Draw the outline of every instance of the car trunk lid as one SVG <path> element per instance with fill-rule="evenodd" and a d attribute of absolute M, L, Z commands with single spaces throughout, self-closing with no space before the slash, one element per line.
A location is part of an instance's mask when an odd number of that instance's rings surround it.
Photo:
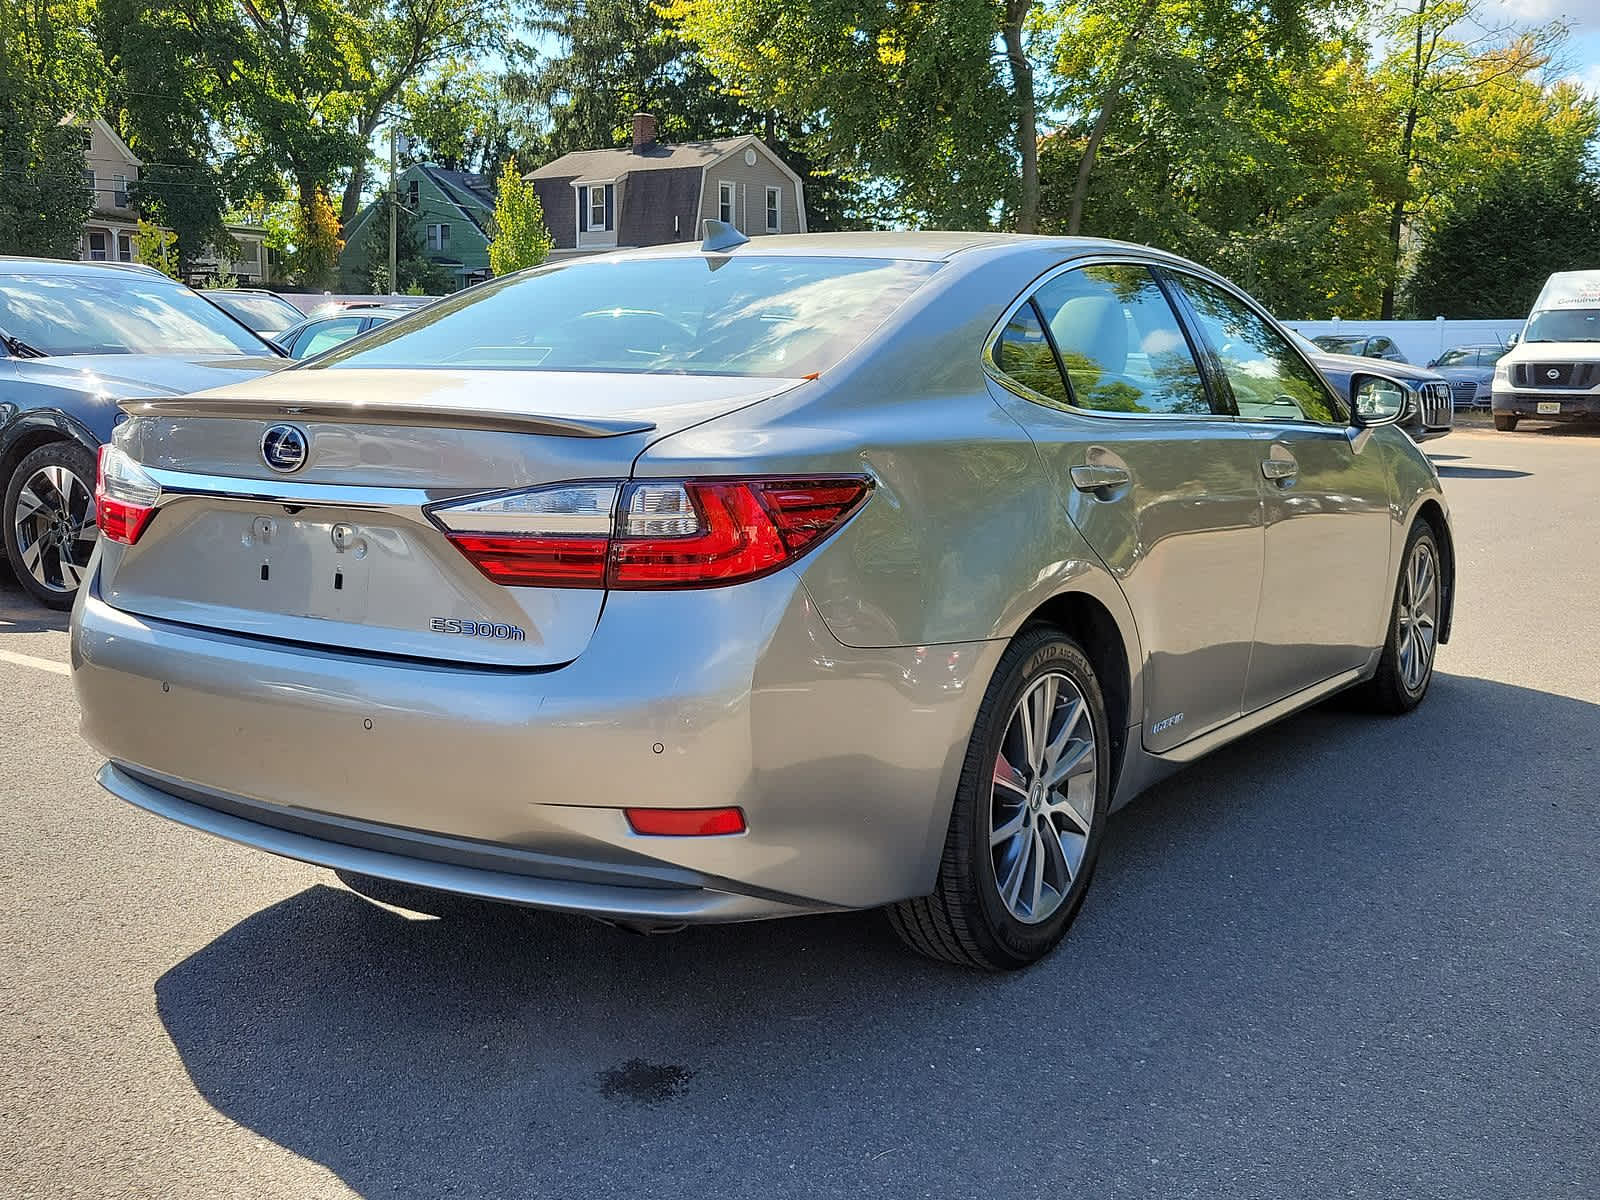
<path fill-rule="evenodd" d="M 424 510 L 442 500 L 573 480 L 626 479 L 644 446 L 666 434 L 776 394 L 796 381 L 779 379 L 515 372 L 300 370 L 195 396 L 131 401 L 116 441 L 163 489 L 155 515 L 132 547 L 102 539 L 100 595 L 126 612 L 224 631 L 354 651 L 514 668 L 550 667 L 572 661 L 583 651 L 598 619 L 605 593 L 596 589 L 507 587 L 490 581 L 453 546 Z M 290 426 L 305 439 L 304 465 L 291 472 L 274 471 L 263 455 L 269 429 Z"/>

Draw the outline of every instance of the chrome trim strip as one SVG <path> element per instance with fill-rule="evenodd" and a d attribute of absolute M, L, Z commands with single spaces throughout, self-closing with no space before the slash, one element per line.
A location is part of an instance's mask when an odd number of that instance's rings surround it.
<path fill-rule="evenodd" d="M 522 413 L 489 409 L 458 408 L 382 402 L 344 403 L 332 401 L 300 401 L 291 403 L 244 399 L 207 400 L 198 396 L 128 400 L 119 405 L 130 416 L 246 419 L 278 421 L 288 418 L 305 421 L 455 428 L 586 438 L 603 438 L 650 432 L 657 427 L 650 421 Z"/>
<path fill-rule="evenodd" d="M 96 779 L 105 790 L 139 808 L 197 830 L 250 847 L 311 864 L 472 897 L 605 918 L 714 923 L 824 910 L 823 905 L 812 909 L 761 898 L 702 889 L 609 886 L 541 878 L 430 861 L 320 839 L 271 827 L 214 810 L 144 784 L 109 762 L 100 769 Z"/>
<path fill-rule="evenodd" d="M 447 489 L 436 491 L 413 488 L 304 483 L 279 477 L 264 479 L 211 475 L 141 466 L 159 486 L 164 498 L 174 496 L 205 496 L 308 505 L 362 508 L 420 508 L 438 500 L 476 493 L 477 489 Z"/>

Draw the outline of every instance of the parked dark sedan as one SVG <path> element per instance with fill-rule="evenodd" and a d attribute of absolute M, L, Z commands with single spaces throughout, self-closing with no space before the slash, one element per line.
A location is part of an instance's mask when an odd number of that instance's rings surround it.
<path fill-rule="evenodd" d="M 1322 351 L 1339 355 L 1377 359 L 1387 362 L 1404 364 L 1408 362 L 1399 348 L 1389 336 L 1378 334 L 1356 333 L 1352 334 L 1322 334 L 1309 339 Z"/>
<path fill-rule="evenodd" d="M 1433 371 L 1403 363 L 1328 352 L 1321 347 L 1322 338 L 1309 339 L 1291 330 L 1291 336 L 1335 388 L 1346 388 L 1356 372 L 1380 370 L 1387 376 L 1406 385 L 1408 395 L 1405 409 L 1398 423 L 1418 443 L 1448 435 L 1453 427 L 1453 407 L 1449 383 L 1443 376 Z"/>
<path fill-rule="evenodd" d="M 414 311 L 414 307 L 387 305 L 349 305 L 332 312 L 320 312 L 299 322 L 272 339 L 294 359 L 313 357 L 366 331 Z"/>
<path fill-rule="evenodd" d="M 1508 351 L 1508 347 L 1495 343 L 1457 346 L 1448 350 L 1428 365 L 1450 382 L 1455 408 L 1490 407 L 1492 400 L 1492 383 L 1495 365 Z"/>
<path fill-rule="evenodd" d="M 248 328 L 183 285 L 143 266 L 0 257 L 0 516 L 6 555 L 21 585 L 43 603 L 58 609 L 70 608 L 97 538 L 93 497 L 98 447 L 109 441 L 119 400 L 181 394 L 249 379 L 285 365 L 285 358 Z"/>

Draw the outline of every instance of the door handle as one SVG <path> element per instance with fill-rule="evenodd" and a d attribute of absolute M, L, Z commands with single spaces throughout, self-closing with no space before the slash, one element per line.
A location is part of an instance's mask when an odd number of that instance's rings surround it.
<path fill-rule="evenodd" d="M 1262 461 L 1261 468 L 1263 476 L 1267 479 L 1278 482 L 1282 482 L 1294 479 L 1298 472 L 1298 462 L 1291 457 L 1270 457 Z"/>
<path fill-rule="evenodd" d="M 1095 493 L 1125 486 L 1132 482 L 1131 474 L 1126 468 L 1108 465 L 1079 465 L 1071 468 L 1070 474 L 1074 487 L 1081 491 Z"/>

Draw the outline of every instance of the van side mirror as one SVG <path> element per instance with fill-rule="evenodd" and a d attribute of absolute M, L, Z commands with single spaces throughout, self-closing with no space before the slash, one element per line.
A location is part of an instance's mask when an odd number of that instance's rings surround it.
<path fill-rule="evenodd" d="M 1401 418 L 1406 411 L 1410 389 L 1404 383 L 1384 376 L 1358 371 L 1352 376 L 1350 386 L 1350 402 L 1353 425 L 1359 428 L 1369 428 L 1393 423 Z"/>

